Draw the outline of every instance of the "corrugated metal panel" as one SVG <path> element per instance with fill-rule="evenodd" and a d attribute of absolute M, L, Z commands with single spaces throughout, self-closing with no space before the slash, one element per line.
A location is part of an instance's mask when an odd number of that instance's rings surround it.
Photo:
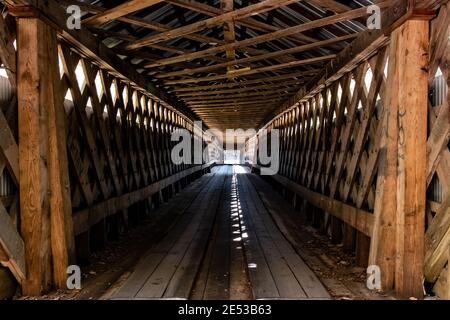
<path fill-rule="evenodd" d="M 436 77 L 435 78 L 430 89 L 431 89 L 430 93 L 430 97 L 432 105 L 433 106 L 438 106 L 443 104 L 447 97 L 447 90 L 448 90 L 446 82 L 442 74 L 441 74 Z"/>
<path fill-rule="evenodd" d="M 7 196 L 12 195 L 16 193 L 16 188 L 14 183 L 7 170 L 5 170 L 0 178 L 0 196 Z"/>
<path fill-rule="evenodd" d="M 439 73 L 435 78 L 432 83 L 430 90 L 430 102 L 433 107 L 438 106 L 445 104 L 447 97 L 447 93 L 448 89 L 447 84 L 443 76 Z M 441 202 L 443 201 L 442 187 L 440 183 L 437 175 L 435 174 L 431 181 L 427 191 L 427 198 L 432 201 Z"/>
<path fill-rule="evenodd" d="M 12 96 L 12 91 L 10 83 L 8 78 L 0 76 L 0 112 L 7 103 L 11 100 Z M 15 186 L 9 174 L 7 169 L 5 167 L 4 171 L 0 177 L 0 196 L 5 196 L 14 194 L 15 190 Z"/>
<path fill-rule="evenodd" d="M 0 77 L 0 106 L 3 106 L 4 104 L 9 102 L 12 96 L 12 91 L 10 83 L 8 78 L 1 76 Z"/>

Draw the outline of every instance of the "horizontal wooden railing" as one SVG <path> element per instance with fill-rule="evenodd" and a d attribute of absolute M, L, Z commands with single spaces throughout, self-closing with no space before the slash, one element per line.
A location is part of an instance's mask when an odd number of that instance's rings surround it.
<path fill-rule="evenodd" d="M 340 220 L 361 232 L 370 237 L 372 233 L 374 220 L 373 213 L 370 212 L 331 198 L 320 193 L 312 191 L 279 174 L 268 176 L 286 189 L 299 196 L 314 206 L 329 213 Z M 251 167 L 257 171 L 259 171 L 261 167 L 255 164 Z"/>
<path fill-rule="evenodd" d="M 74 225 L 74 232 L 76 236 L 86 231 L 91 227 L 107 217 L 127 208 L 136 203 L 147 199 L 167 187 L 174 184 L 184 178 L 197 172 L 210 168 L 215 163 L 213 162 L 207 164 L 195 166 L 174 174 L 173 175 L 151 184 L 139 190 L 133 191 L 129 193 L 109 199 L 95 205 L 90 208 L 74 213 L 73 219 Z"/>

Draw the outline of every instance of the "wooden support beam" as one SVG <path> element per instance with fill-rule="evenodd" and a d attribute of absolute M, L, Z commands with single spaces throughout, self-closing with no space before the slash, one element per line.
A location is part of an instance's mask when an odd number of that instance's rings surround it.
<path fill-rule="evenodd" d="M 48 289 L 53 282 L 57 288 L 65 288 L 67 276 L 66 272 L 68 264 L 72 259 L 74 248 L 73 230 L 71 220 L 71 204 L 66 145 L 65 114 L 63 103 L 63 96 L 60 90 L 56 31 L 39 19 L 31 17 L 17 19 L 18 74 L 19 146 L 20 200 L 21 233 L 24 240 L 27 271 L 27 276 L 22 286 L 24 295 L 40 295 Z"/>
<path fill-rule="evenodd" d="M 235 28 L 233 20 L 224 22 L 223 27 L 224 39 L 227 43 L 231 43 L 235 41 Z M 233 11 L 234 7 L 234 0 L 221 0 L 220 5 L 221 3 L 221 8 L 223 11 L 225 13 Z M 235 60 L 235 50 L 228 50 L 227 49 L 226 54 L 228 60 Z M 233 64 L 228 66 L 228 71 L 232 71 L 234 68 Z"/>
<path fill-rule="evenodd" d="M 151 21 L 131 15 L 127 15 L 116 19 L 119 21 L 152 30 L 162 32 L 172 30 L 169 26 L 153 21 Z M 100 6 L 88 4 L 79 1 L 71 0 L 59 0 L 66 6 L 73 5 L 77 5 L 84 11 L 96 14 L 104 13 L 107 10 Z M 202 43 L 205 43 L 209 45 L 217 45 L 226 44 L 226 42 L 218 39 L 197 33 L 193 33 L 185 36 L 184 38 Z M 245 47 L 240 50 L 244 50 L 250 54 L 257 55 L 268 53 L 264 50 L 256 49 L 252 47 Z M 158 47 L 164 48 L 164 50 L 172 52 L 181 51 L 180 49 L 172 46 L 154 44 L 150 47 L 156 48 Z M 117 53 L 136 56 L 137 53 L 125 49 L 121 49 L 122 52 L 118 52 L 118 47 L 113 48 Z M 218 61 L 223 58 L 212 55 L 206 58 L 207 59 L 213 61 Z M 221 9 L 213 8 L 219 11 Z M 282 60 L 288 60 L 287 57 Z M 295 58 L 288 58 L 291 60 Z"/>
<path fill-rule="evenodd" d="M 235 95 L 227 97 L 227 96 L 207 98 L 206 97 L 193 99 L 187 98 L 182 99 L 187 103 L 193 104 L 196 103 L 217 103 L 221 102 L 226 103 L 232 103 L 247 102 L 252 100 L 260 100 L 267 99 L 267 101 L 273 98 L 277 98 L 282 97 L 286 98 L 290 93 L 285 91 L 279 92 L 256 93 L 249 95 Z"/>
<path fill-rule="evenodd" d="M 226 79 L 231 76 L 234 77 L 245 76 L 267 72 L 299 66 L 315 64 L 334 59 L 337 56 L 333 55 L 325 56 L 300 60 L 269 66 L 252 69 L 248 68 L 244 68 L 241 70 L 237 69 L 233 71 L 233 73 L 228 72 L 225 74 L 221 74 L 213 76 L 190 78 L 178 80 L 173 80 L 165 81 L 165 85 L 182 84 L 195 83 L 207 81 L 213 81 L 217 80 Z"/>
<path fill-rule="evenodd" d="M 397 63 L 398 73 L 399 91 L 393 93 L 398 95 L 398 123 L 399 124 L 397 178 L 397 256 L 395 284 L 397 294 L 405 297 L 414 296 L 419 298 L 423 296 L 424 237 L 425 229 L 426 170 L 427 150 L 426 146 L 427 138 L 428 71 L 429 27 L 429 22 L 425 20 L 410 20 L 393 32 L 391 39 L 398 38 L 398 46 L 395 59 Z"/>
<path fill-rule="evenodd" d="M 167 0 L 166 2 L 197 12 L 201 13 L 208 16 L 214 17 L 222 14 L 221 10 L 213 6 L 198 1 L 190 0 Z M 236 20 L 235 23 L 248 28 L 266 33 L 267 32 L 273 32 L 281 29 L 280 28 L 253 18 L 251 17 L 240 19 L 241 20 Z M 290 40 L 298 44 L 310 43 L 317 41 L 317 39 L 301 34 L 294 34 L 289 36 Z"/>
<path fill-rule="evenodd" d="M 293 87 L 289 88 L 285 88 L 270 90 L 270 89 L 262 91 L 246 92 L 242 92 L 232 93 L 222 92 L 222 94 L 206 95 L 188 96 L 184 96 L 186 97 L 180 96 L 179 98 L 185 101 L 207 101 L 221 99 L 247 98 L 252 97 L 270 96 L 271 95 L 278 94 L 276 95 L 285 94 L 293 91 L 297 89 Z"/>
<path fill-rule="evenodd" d="M 102 13 L 95 15 L 84 20 L 84 23 L 93 25 L 94 24 L 102 24 L 107 22 L 121 17 L 126 15 L 146 8 L 164 1 L 160 0 L 133 0 L 131 1 L 125 1 L 125 3 L 110 9 Z"/>
<path fill-rule="evenodd" d="M 0 204 L 0 253 L 0 264 L 8 268 L 12 273 L 18 282 L 21 283 L 26 277 L 26 271 L 25 254 L 24 243 L 16 227 L 13 223 L 11 218 L 4 208 L 2 204 Z"/>
<path fill-rule="evenodd" d="M 424 239 L 425 229 L 426 170 L 427 152 L 426 148 L 427 132 L 428 58 L 428 22 L 421 20 L 408 20 L 392 33 L 389 51 L 389 66 L 386 89 L 387 88 L 385 105 L 389 108 L 388 122 L 381 147 L 384 153 L 381 159 L 378 176 L 375 215 L 376 222 L 372 239 L 370 263 L 379 265 L 382 272 L 382 283 L 384 291 L 395 288 L 397 294 L 403 297 L 413 296 L 419 298 L 423 296 Z"/>
<path fill-rule="evenodd" d="M 356 9 L 343 13 L 334 15 L 311 21 L 295 26 L 283 29 L 251 38 L 229 44 L 222 45 L 188 54 L 162 59 L 152 64 L 148 65 L 148 67 L 154 67 L 173 64 L 192 60 L 204 57 L 231 49 L 236 49 L 270 41 L 291 35 L 326 26 L 332 24 L 357 18 L 363 17 L 368 15 L 366 6 L 361 8 Z M 391 5 L 389 1 L 387 1 L 377 4 L 382 8 L 384 8 Z"/>
<path fill-rule="evenodd" d="M 281 101 L 286 99 L 287 98 L 280 97 L 278 98 L 273 98 L 269 101 L 265 99 L 256 99 L 248 101 L 246 101 L 238 103 L 238 105 L 242 106 L 247 105 L 258 105 L 262 103 L 271 103 L 275 101 Z M 198 107 L 207 107 L 205 108 L 211 107 L 215 107 L 215 106 L 219 107 L 228 106 L 226 105 L 232 106 L 236 104 L 232 103 L 211 103 L 205 102 L 207 103 L 192 103 L 189 105 L 193 108 Z"/>
<path fill-rule="evenodd" d="M 239 88 L 234 88 L 217 90 L 211 91 L 195 91 L 178 93 L 177 97 L 181 98 L 186 97 L 205 97 L 213 95 L 240 93 L 247 93 L 266 92 L 286 90 L 290 90 L 297 87 L 307 80 L 289 80 L 282 83 L 279 83 L 267 85 L 263 85 L 251 86 Z"/>
<path fill-rule="evenodd" d="M 67 266 L 75 262 L 75 248 L 73 230 L 71 194 L 69 175 L 69 169 L 67 149 L 67 139 L 66 116 L 64 105 L 64 94 L 62 91 L 59 66 L 56 62 L 58 59 L 58 44 L 56 32 L 53 28 L 46 26 L 47 47 L 48 52 L 45 63 L 40 71 L 42 72 L 41 76 L 47 81 L 46 88 L 48 96 L 48 100 L 42 103 L 46 104 L 48 115 L 48 126 L 47 130 L 48 138 L 48 156 L 47 160 L 48 174 L 48 188 L 50 192 L 50 221 L 51 243 L 53 266 L 53 276 L 54 284 L 56 288 L 66 289 L 67 271 Z"/>
<path fill-rule="evenodd" d="M 165 32 L 140 40 L 128 46 L 128 49 L 135 49 L 155 43 L 163 41 L 167 41 L 172 39 L 190 34 L 225 23 L 229 21 L 242 19 L 252 15 L 269 11 L 296 1 L 292 0 L 266 0 L 237 10 L 224 13 L 221 15 L 197 22 Z M 233 48 L 229 49 L 233 51 Z"/>
<path fill-rule="evenodd" d="M 269 86 L 273 83 L 283 81 L 289 79 L 294 79 L 299 78 L 303 79 L 307 76 L 310 76 L 316 74 L 317 70 L 312 70 L 308 71 L 302 71 L 270 77 L 263 77 L 256 79 L 237 82 L 230 82 L 218 84 L 207 85 L 199 86 L 177 87 L 173 88 L 173 92 L 189 92 L 196 91 L 211 90 L 223 88 L 246 87 L 252 84 L 260 84 L 265 83 Z"/>
<path fill-rule="evenodd" d="M 260 55 L 246 58 L 239 59 L 222 63 L 197 68 L 193 69 L 187 69 L 179 71 L 167 72 L 161 73 L 155 76 L 158 78 L 167 78 L 173 76 L 180 76 L 197 73 L 210 71 L 235 65 L 245 65 L 252 62 L 276 58 L 281 56 L 305 51 L 346 41 L 353 39 L 358 35 L 356 34 L 348 35 L 327 40 L 315 42 L 315 43 L 303 45 L 292 48 L 281 50 Z"/>
<path fill-rule="evenodd" d="M 145 19 L 130 15 L 117 18 L 116 20 L 133 25 L 152 30 L 161 32 L 168 31 L 171 29 L 169 26 L 153 21 L 149 21 Z M 60 0 L 66 6 L 73 5 L 73 4 L 77 5 L 84 11 L 98 15 L 103 13 L 108 10 L 98 5 L 93 5 L 82 2 L 79 0 L 76 1 L 72 0 Z M 222 43 L 220 40 L 210 37 L 199 34 L 191 34 L 184 37 L 187 39 L 210 44 L 217 44 Z"/>
<path fill-rule="evenodd" d="M 318 6 L 333 12 L 340 13 L 351 10 L 351 7 L 349 7 L 337 1 L 331 0 L 310 0 L 311 3 Z"/>

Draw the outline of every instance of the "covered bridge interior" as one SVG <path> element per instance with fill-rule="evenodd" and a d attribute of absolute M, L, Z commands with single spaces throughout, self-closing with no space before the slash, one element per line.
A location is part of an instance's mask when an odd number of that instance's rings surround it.
<path fill-rule="evenodd" d="M 450 300 L 450 179 L 448 73 L 450 7 L 447 1 L 293 0 L 0 0 L 0 298 L 40 297 L 55 294 L 73 298 L 137 299 L 172 298 L 197 299 L 265 299 L 344 298 L 383 299 L 433 296 Z M 82 288 L 68 288 L 68 277 L 73 266 L 82 266 Z M 173 155 L 183 131 L 188 133 L 182 161 L 175 161 Z"/>

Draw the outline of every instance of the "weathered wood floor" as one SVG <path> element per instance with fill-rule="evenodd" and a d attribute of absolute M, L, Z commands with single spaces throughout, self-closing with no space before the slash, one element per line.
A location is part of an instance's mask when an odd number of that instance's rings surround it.
<path fill-rule="evenodd" d="M 175 210 L 179 213 L 177 220 L 162 240 L 150 249 L 135 267 L 131 274 L 112 295 L 112 299 L 288 299 L 329 298 L 329 294 L 321 283 L 296 252 L 280 231 L 262 201 L 252 181 L 258 179 L 259 188 L 266 183 L 260 178 L 252 175 L 252 179 L 248 178 L 248 169 L 240 166 L 219 166 L 184 190 L 160 210 L 169 211 Z"/>

